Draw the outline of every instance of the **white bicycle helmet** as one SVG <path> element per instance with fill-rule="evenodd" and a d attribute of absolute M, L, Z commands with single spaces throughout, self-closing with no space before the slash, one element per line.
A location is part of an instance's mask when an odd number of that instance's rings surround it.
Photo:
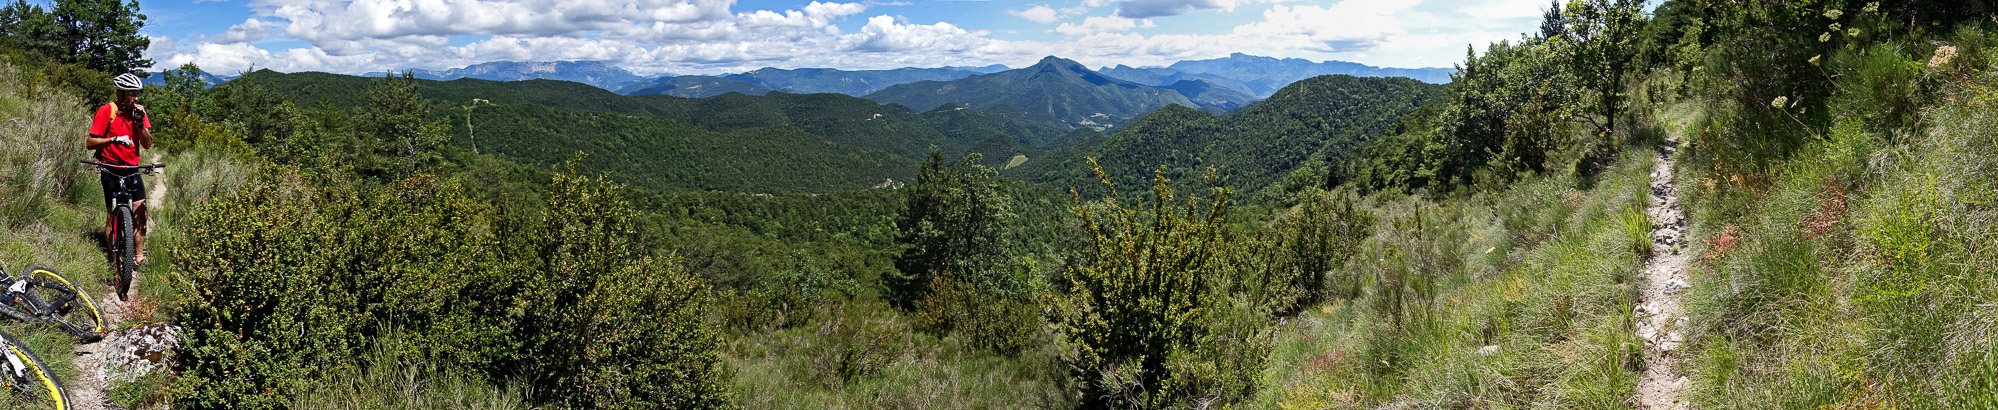
<path fill-rule="evenodd" d="M 121 91 L 140 90 L 143 86 L 141 79 L 136 75 L 129 73 L 123 73 L 114 78 L 113 82 L 114 88 Z"/>

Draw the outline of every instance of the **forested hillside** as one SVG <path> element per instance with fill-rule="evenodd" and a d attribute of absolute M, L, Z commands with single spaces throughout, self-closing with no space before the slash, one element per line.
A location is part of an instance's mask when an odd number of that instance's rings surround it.
<path fill-rule="evenodd" d="M 451 143 L 542 166 L 561 163 L 577 152 L 598 154 L 597 160 L 581 165 L 591 171 L 630 170 L 616 173 L 620 180 L 655 189 L 714 189 L 753 192 L 818 192 L 869 187 L 888 179 L 907 180 L 917 160 L 933 149 L 958 157 L 975 151 L 999 159 L 1040 151 L 1034 144 L 1060 145 L 1067 132 L 1032 120 L 977 112 L 924 114 L 841 94 L 773 94 L 758 96 L 735 94 L 696 99 L 665 96 L 621 96 L 579 83 L 539 80 L 505 83 L 470 79 L 439 82 L 414 80 L 415 91 L 430 101 L 427 117 L 442 122 Z M 376 79 L 320 73 L 278 73 L 261 70 L 217 88 L 222 102 L 239 106 L 290 104 L 293 114 L 303 115 L 318 107 L 341 109 L 363 106 L 366 96 L 348 91 L 363 88 Z M 253 141 L 269 127 L 252 127 Z M 474 116 L 467 131 L 466 112 Z"/>
<path fill-rule="evenodd" d="M 764 95 L 772 90 L 766 87 L 742 81 L 719 77 L 707 76 L 669 76 L 635 83 L 615 89 L 616 93 L 624 95 L 649 95 L 656 94 L 690 98 L 701 98 L 731 93 L 737 93 L 749 95 Z"/>
<path fill-rule="evenodd" d="M 1163 86 L 1163 88 L 1170 89 L 1178 92 L 1208 111 L 1219 114 L 1238 108 L 1258 100 L 1242 92 L 1222 87 L 1203 80 L 1181 80 Z"/>
<path fill-rule="evenodd" d="M 1156 109 L 1175 104 L 1191 107 L 1200 106 L 1175 91 L 1128 82 L 1099 74 L 1073 61 L 1050 56 L 1029 67 L 944 82 L 926 81 L 897 85 L 869 94 L 867 98 L 889 104 L 897 104 L 917 110 L 929 110 L 947 104 L 956 104 L 970 109 L 1005 115 L 1018 115 L 1059 126 L 1065 130 L 1087 127 L 1102 130 Z"/>
<path fill-rule="evenodd" d="M 1214 168 L 1221 183 L 1246 191 L 1261 190 L 1299 167 L 1312 167 L 1322 177 L 1324 164 L 1341 162 L 1374 136 L 1388 132 L 1404 117 L 1425 105 L 1439 103 L 1445 87 L 1402 78 L 1366 78 L 1339 75 L 1318 77 L 1294 83 L 1270 98 L 1222 116 L 1176 105 L 1155 111 L 1095 145 L 1073 147 L 1048 153 L 1045 160 L 1010 170 L 1006 174 L 1059 186 L 1087 188 L 1095 179 L 1086 173 L 1085 158 L 1096 158 L 1117 183 L 1128 187 L 1142 184 L 1155 169 L 1164 168 L 1164 177 L 1189 183 L 1197 182 L 1208 167 Z M 1320 185 L 1323 181 L 1302 181 L 1304 185 Z"/>
<path fill-rule="evenodd" d="M 867 95 L 890 86 L 921 81 L 949 81 L 980 74 L 987 74 L 1007 70 L 1002 64 L 982 67 L 903 68 L 888 70 L 842 70 L 822 68 L 783 69 L 765 68 L 737 74 L 730 74 L 722 77 L 758 85 L 773 90 L 800 94 L 823 93 L 839 93 L 858 97 Z"/>

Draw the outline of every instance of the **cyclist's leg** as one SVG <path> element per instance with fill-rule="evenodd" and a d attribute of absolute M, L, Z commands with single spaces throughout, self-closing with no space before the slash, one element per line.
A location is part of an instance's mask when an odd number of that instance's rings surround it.
<path fill-rule="evenodd" d="M 148 231 L 147 200 L 141 199 L 134 202 L 134 224 L 136 256 L 138 262 L 142 263 L 146 261 L 146 252 L 145 244 Z"/>
<path fill-rule="evenodd" d="M 135 184 L 128 187 L 128 192 L 134 200 L 134 224 L 136 256 L 137 261 L 142 263 L 146 261 L 145 240 L 149 230 L 147 213 L 147 195 L 144 178 L 134 174 L 133 179 Z"/>
<path fill-rule="evenodd" d="M 118 179 L 107 172 L 99 172 L 106 213 L 104 235 L 102 237 L 107 249 L 115 249 L 117 245 L 111 242 L 115 234 L 116 211 L 113 205 L 113 197 L 120 185 Z M 111 252 L 107 252 L 107 259 L 111 257 Z M 116 261 L 112 261 L 112 265 L 116 265 Z"/>
<path fill-rule="evenodd" d="M 107 209 L 107 212 L 104 225 L 104 232 L 102 237 L 107 249 L 116 249 L 116 244 L 111 243 L 114 237 L 116 217 L 115 209 Z M 107 253 L 107 257 L 111 254 Z"/>

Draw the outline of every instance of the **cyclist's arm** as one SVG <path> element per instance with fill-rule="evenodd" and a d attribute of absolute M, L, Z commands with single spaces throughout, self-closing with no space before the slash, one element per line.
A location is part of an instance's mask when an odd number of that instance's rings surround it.
<path fill-rule="evenodd" d="M 150 116 L 147 117 L 140 121 L 142 122 L 135 128 L 133 139 L 145 149 L 152 149 L 152 135 L 150 132 Z M 145 106 L 135 104 L 138 110 L 145 111 Z"/>
<path fill-rule="evenodd" d="M 101 137 L 98 135 L 89 135 L 86 140 L 86 148 L 93 150 L 100 150 L 112 144 L 112 138 L 105 137 Z"/>
<path fill-rule="evenodd" d="M 112 140 L 108 135 L 108 126 L 114 114 L 109 114 L 104 110 L 100 109 L 96 115 L 91 127 L 88 131 L 86 142 L 86 148 L 92 150 L 100 150 L 112 144 Z"/>

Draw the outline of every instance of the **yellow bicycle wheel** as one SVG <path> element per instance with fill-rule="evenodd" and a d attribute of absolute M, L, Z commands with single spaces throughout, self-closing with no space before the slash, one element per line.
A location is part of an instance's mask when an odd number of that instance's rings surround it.
<path fill-rule="evenodd" d="M 27 347 L 11 334 L 0 331 L 0 341 L 5 343 L 0 349 L 4 351 L 5 360 L 0 362 L 0 368 L 5 374 L 0 377 L 11 390 L 21 393 L 24 398 L 35 402 L 28 407 L 39 408 L 53 408 L 59 410 L 68 410 L 72 404 L 57 376 L 36 356 Z"/>
<path fill-rule="evenodd" d="M 106 333 L 106 322 L 101 311 L 90 296 L 88 291 L 80 288 L 73 282 L 51 269 L 40 265 L 33 265 L 28 268 L 28 277 L 35 286 L 32 292 L 37 301 L 47 307 L 56 309 L 60 321 L 59 325 L 65 331 L 87 343 L 102 339 Z M 63 306 L 51 306 L 56 304 Z"/>

